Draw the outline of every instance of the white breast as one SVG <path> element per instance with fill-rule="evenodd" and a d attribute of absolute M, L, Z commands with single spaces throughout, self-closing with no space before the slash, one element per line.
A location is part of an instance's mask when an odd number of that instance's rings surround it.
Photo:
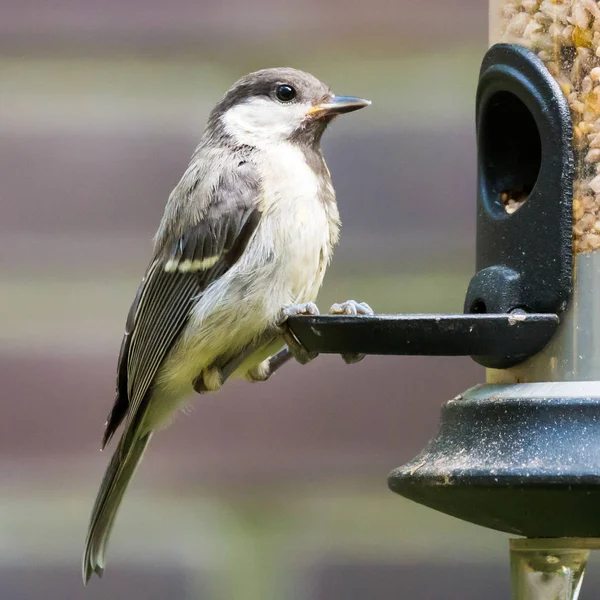
<path fill-rule="evenodd" d="M 258 166 L 262 174 L 261 220 L 246 249 L 236 264 L 202 294 L 193 310 L 185 336 L 189 341 L 188 351 L 210 360 L 223 351 L 244 346 L 265 328 L 276 322 L 282 309 L 287 305 L 315 300 L 331 253 L 331 225 L 326 206 L 321 200 L 318 179 L 307 164 L 301 151 L 289 143 L 269 152 L 262 152 Z"/>
<path fill-rule="evenodd" d="M 333 223 L 329 212 L 332 208 L 324 204 L 321 186 L 330 185 L 329 181 L 320 182 L 313 170 L 309 167 L 301 150 L 292 144 L 280 144 L 275 151 L 263 154 L 264 165 L 261 170 L 264 174 L 264 217 L 271 227 L 279 262 L 279 267 L 288 281 L 289 289 L 293 302 L 313 301 L 321 284 L 324 272 L 324 268 L 329 261 L 331 250 L 329 242 L 331 235 L 331 227 L 337 226 L 337 213 Z"/>

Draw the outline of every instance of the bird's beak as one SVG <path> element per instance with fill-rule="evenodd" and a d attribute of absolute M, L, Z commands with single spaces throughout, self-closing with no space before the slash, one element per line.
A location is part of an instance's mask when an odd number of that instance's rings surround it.
<path fill-rule="evenodd" d="M 327 101 L 314 106 L 307 111 L 307 116 L 314 118 L 332 117 L 337 115 L 354 111 L 365 107 L 371 104 L 371 101 L 351 96 L 340 96 L 332 95 Z"/>

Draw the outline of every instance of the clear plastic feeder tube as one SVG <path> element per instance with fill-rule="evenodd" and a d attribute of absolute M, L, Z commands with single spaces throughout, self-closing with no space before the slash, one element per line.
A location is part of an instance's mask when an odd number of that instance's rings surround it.
<path fill-rule="evenodd" d="M 576 163 L 574 198 L 574 220 L 575 252 L 580 253 L 600 249 L 600 5 L 594 0 L 490 0 L 490 43 L 502 42 L 518 44 L 535 52 L 558 82 L 568 101 L 573 121 L 574 133 L 573 141 Z"/>
<path fill-rule="evenodd" d="M 511 556 L 511 581 L 514 600 L 577 600 L 582 584 L 590 549 L 597 549 L 599 540 L 595 539 L 586 540 L 574 538 L 565 539 L 511 540 L 510 552 Z"/>
<path fill-rule="evenodd" d="M 575 160 L 573 207 L 574 271 L 574 295 L 570 306 L 563 316 L 559 332 L 541 354 L 508 371 L 488 371 L 488 382 L 495 383 L 546 381 L 600 381 L 600 290 L 600 4 L 595 0 L 490 0 L 489 42 L 518 44 L 536 53 L 559 84 L 569 104 L 573 125 L 573 145 Z M 502 200 L 508 213 L 516 211 L 527 198 L 527 189 L 518 194 L 505 194 Z"/>

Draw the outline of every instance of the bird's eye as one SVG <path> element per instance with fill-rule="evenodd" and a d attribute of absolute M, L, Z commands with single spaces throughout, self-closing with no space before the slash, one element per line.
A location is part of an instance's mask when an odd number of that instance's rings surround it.
<path fill-rule="evenodd" d="M 276 95 L 279 100 L 283 102 L 288 102 L 294 99 L 296 95 L 296 90 L 289 85 L 279 85 L 276 90 Z"/>

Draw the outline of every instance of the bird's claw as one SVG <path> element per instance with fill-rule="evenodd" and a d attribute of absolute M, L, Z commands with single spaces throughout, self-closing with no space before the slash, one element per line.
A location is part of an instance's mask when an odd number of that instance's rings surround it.
<path fill-rule="evenodd" d="M 363 302 L 357 302 L 353 300 L 348 300 L 348 301 L 333 304 L 330 309 L 329 314 L 334 315 L 339 315 L 356 316 L 358 315 L 371 316 L 375 313 L 368 304 Z"/>
<path fill-rule="evenodd" d="M 284 322 L 288 317 L 305 315 L 303 316 L 317 316 L 321 313 L 315 303 L 311 302 L 307 302 L 305 303 L 295 304 L 284 307 L 281 313 L 280 324 Z"/>
<path fill-rule="evenodd" d="M 283 338 L 295 360 L 301 364 L 306 364 L 317 357 L 318 353 L 308 351 L 297 339 L 289 327 L 288 318 L 294 316 L 318 316 L 320 313 L 318 307 L 312 302 L 298 304 L 287 306 L 282 310 L 278 326 L 279 333 Z"/>
<path fill-rule="evenodd" d="M 370 316 L 374 314 L 374 312 L 368 304 L 363 302 L 361 303 L 352 300 L 333 304 L 330 309 L 329 314 L 334 315 L 359 316 Z M 366 356 L 363 354 L 348 353 L 340 355 L 346 364 L 354 364 L 360 362 Z"/>

